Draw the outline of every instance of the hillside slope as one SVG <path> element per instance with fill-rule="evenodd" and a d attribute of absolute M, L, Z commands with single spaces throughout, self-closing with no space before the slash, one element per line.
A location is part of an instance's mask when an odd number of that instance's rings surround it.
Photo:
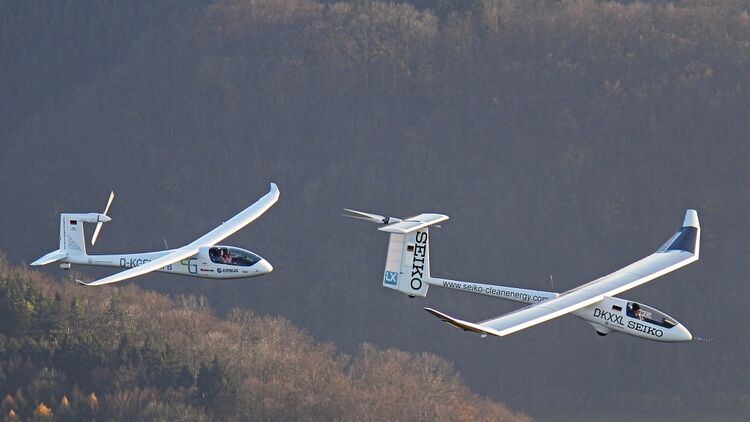
<path fill-rule="evenodd" d="M 374 420 L 433 421 L 450 420 L 525 421 L 529 418 L 512 412 L 500 404 L 471 393 L 448 362 L 432 354 L 411 354 L 392 349 L 384 350 L 365 343 L 355 356 L 346 356 L 332 345 L 318 342 L 282 318 L 257 317 L 249 310 L 235 310 L 225 319 L 216 318 L 203 297 L 179 296 L 174 299 L 135 287 L 97 289 L 76 287 L 67 281 L 53 280 L 40 274 L 7 265 L 6 259 L 0 259 L 0 387 L 4 416 L 38 420 L 285 420 L 289 421 L 314 420 Z"/>

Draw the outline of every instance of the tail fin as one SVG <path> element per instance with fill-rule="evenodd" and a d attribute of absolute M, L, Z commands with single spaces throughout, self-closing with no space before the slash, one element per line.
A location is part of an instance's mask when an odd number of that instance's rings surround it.
<path fill-rule="evenodd" d="M 383 281 L 383 286 L 398 291 L 411 297 L 426 297 L 429 286 L 427 282 L 430 277 L 429 254 L 428 246 L 429 242 L 428 226 L 447 220 L 448 216 L 440 214 L 420 214 L 420 215 L 392 224 L 379 228 L 379 230 L 389 232 L 390 236 Z"/>
<path fill-rule="evenodd" d="M 103 214 L 96 213 L 78 214 L 61 214 L 60 221 L 60 228 L 59 249 L 55 251 L 51 252 L 31 263 L 32 266 L 45 265 L 68 257 L 77 256 L 87 256 L 83 223 L 96 223 L 107 222 L 112 219 Z"/>

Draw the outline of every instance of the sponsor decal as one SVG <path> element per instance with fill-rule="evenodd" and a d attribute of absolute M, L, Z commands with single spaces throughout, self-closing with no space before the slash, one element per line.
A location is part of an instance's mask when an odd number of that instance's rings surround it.
<path fill-rule="evenodd" d="M 528 303 L 535 303 L 547 300 L 549 298 L 539 295 L 534 295 L 522 292 L 500 288 L 496 286 L 478 284 L 478 283 L 447 280 L 443 282 L 443 287 L 471 292 L 516 300 Z"/>
<path fill-rule="evenodd" d="M 414 290 L 419 290 L 423 287 L 424 266 L 427 250 L 427 241 L 428 237 L 427 232 L 418 232 L 415 235 L 416 245 L 414 245 L 413 260 L 411 275 L 411 288 Z"/>
<path fill-rule="evenodd" d="M 197 264 L 193 263 L 195 262 L 197 258 L 191 258 L 187 259 L 184 259 L 180 261 L 181 265 L 186 266 L 189 274 L 198 274 L 198 268 Z"/>
<path fill-rule="evenodd" d="M 384 284 L 386 284 L 396 286 L 398 282 L 398 273 L 396 272 L 386 271 L 384 277 Z"/>
<path fill-rule="evenodd" d="M 605 325 L 609 325 L 609 322 L 611 322 L 624 327 L 623 320 L 623 316 L 617 314 L 613 312 L 605 311 L 597 307 L 594 310 L 593 316 L 596 318 L 599 318 L 605 321 Z"/>
<path fill-rule="evenodd" d="M 217 268 L 216 271 L 218 273 L 237 273 L 240 272 L 236 269 L 227 269 Z"/>
<path fill-rule="evenodd" d="M 628 321 L 628 328 L 648 334 L 659 338 L 663 336 L 663 331 L 659 329 L 647 326 L 648 325 L 643 324 L 633 321 Z"/>

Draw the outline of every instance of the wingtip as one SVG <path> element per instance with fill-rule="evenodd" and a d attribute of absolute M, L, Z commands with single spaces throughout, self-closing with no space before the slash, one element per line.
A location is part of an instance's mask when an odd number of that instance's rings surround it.
<path fill-rule="evenodd" d="M 691 227 L 700 228 L 697 210 L 693 209 L 687 209 L 683 223 L 683 227 Z"/>
<path fill-rule="evenodd" d="M 86 286 L 91 286 L 87 283 L 82 281 L 83 280 L 75 279 L 76 284 Z"/>
<path fill-rule="evenodd" d="M 275 199 L 277 201 L 280 195 L 280 191 L 278 188 L 277 184 L 273 182 L 270 182 L 270 186 L 269 195 L 271 195 L 276 198 Z"/>
<path fill-rule="evenodd" d="M 435 317 L 445 322 L 448 322 L 447 318 L 446 320 L 446 315 L 432 308 L 428 307 L 423 307 L 423 309 Z"/>

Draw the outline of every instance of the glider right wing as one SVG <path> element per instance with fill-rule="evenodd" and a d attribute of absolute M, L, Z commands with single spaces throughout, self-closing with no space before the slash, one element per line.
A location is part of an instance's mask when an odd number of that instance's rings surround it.
<path fill-rule="evenodd" d="M 494 318 L 478 323 L 473 323 L 454 318 L 430 308 L 424 309 L 444 321 L 456 327 L 486 335 L 504 336 L 561 316 L 601 301 L 606 296 L 613 296 L 643 284 L 695 261 L 699 259 L 700 227 L 697 212 L 693 210 L 687 210 L 682 228 L 654 253 L 613 273 L 568 291 L 555 298 Z"/>

